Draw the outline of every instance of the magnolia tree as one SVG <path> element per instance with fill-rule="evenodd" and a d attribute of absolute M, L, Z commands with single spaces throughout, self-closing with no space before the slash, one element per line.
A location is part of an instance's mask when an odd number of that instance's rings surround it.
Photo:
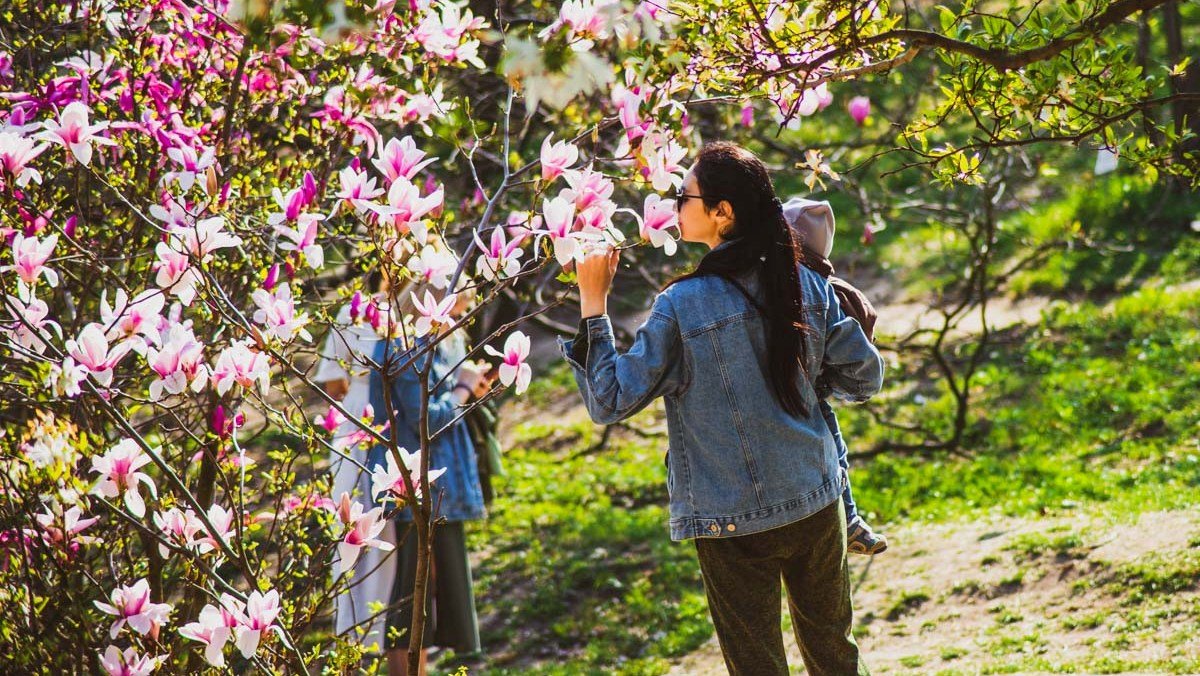
<path fill-rule="evenodd" d="M 394 508 L 412 508 L 419 554 L 412 639 L 420 643 L 439 472 L 429 461 L 429 441 L 441 433 L 422 415 L 420 448 L 401 448 L 371 411 L 347 410 L 310 381 L 315 338 L 345 328 L 330 319 L 348 304 L 350 321 L 404 346 L 407 363 L 368 364 L 388 374 L 417 363 L 449 329 L 464 325 L 505 294 L 524 293 L 527 311 L 478 340 L 468 356 L 499 361 L 499 381 L 485 399 L 530 385 L 529 341 L 519 324 L 565 301 L 572 263 L 598 242 L 675 249 L 673 203 L 657 194 L 680 186 L 689 133 L 682 97 L 695 83 L 684 66 L 666 55 L 673 17 L 658 5 L 570 2 L 535 24 L 479 17 L 463 4 L 423 1 L 303 8 L 172 1 L 118 2 L 20 3 L 1 38 L 0 193 L 4 246 L 0 259 L 4 417 L 0 638 L 8 663 L 18 669 L 101 669 L 112 674 L 257 668 L 270 672 L 356 664 L 361 652 L 325 629 L 329 600 L 353 581 L 346 573 L 364 548 L 389 546 L 378 535 Z M 331 495 L 313 459 L 379 443 L 387 448 L 387 464 L 372 468 L 372 495 Z M 366 270 L 381 270 L 392 292 L 376 297 L 358 281 Z M 416 298 L 398 298 L 396 290 L 415 279 L 434 289 Z M 450 310 L 463 293 L 476 298 L 475 309 L 455 321 Z M 335 441 L 332 432 L 349 419 L 358 431 Z M 424 408 L 434 384 L 425 368 Z"/>
<path fill-rule="evenodd" d="M 721 105 L 786 126 L 831 104 L 838 81 L 879 73 L 913 58 L 896 13 L 877 3 L 728 3 L 721 5 L 571 0 L 556 8 L 519 2 L 480 6 L 434 0 L 288 3 L 160 0 L 51 3 L 18 0 L 0 34 L 0 223 L 5 240 L 0 254 L 3 464 L 0 510 L 0 644 L 14 669 L 96 668 L 115 674 L 257 668 L 267 671 L 347 668 L 359 662 L 361 649 L 327 631 L 328 602 L 354 581 L 348 572 L 363 549 L 389 547 L 379 536 L 384 520 L 398 507 L 412 508 L 419 555 L 412 640 L 420 642 L 440 468 L 429 466 L 429 444 L 439 433 L 423 411 L 419 449 L 398 446 L 383 413 L 346 409 L 311 381 L 315 339 L 349 328 L 332 320 L 346 306 L 349 322 L 405 347 L 386 363 L 360 361 L 388 378 L 398 368 L 420 368 L 426 397 L 437 384 L 420 362 L 449 329 L 472 324 L 499 301 L 518 299 L 520 311 L 481 331 L 467 358 L 498 361 L 500 382 L 481 401 L 527 388 L 532 376 L 523 324 L 572 299 L 570 265 L 598 243 L 674 253 L 678 234 L 670 192 L 682 183 L 685 158 Z M 316 458 L 384 445 L 388 460 L 372 472 L 372 495 L 331 495 Z M 811 184 L 835 174 L 815 151 L 800 167 Z M 390 282 L 384 295 L 363 287 L 363 273 L 377 269 Z M 474 297 L 474 309 L 456 319 L 452 309 L 463 294 Z M 869 100 L 846 100 L 857 120 L 871 113 Z M 397 295 L 411 281 L 426 282 L 418 298 Z M 355 433 L 333 436 L 349 420 Z"/>

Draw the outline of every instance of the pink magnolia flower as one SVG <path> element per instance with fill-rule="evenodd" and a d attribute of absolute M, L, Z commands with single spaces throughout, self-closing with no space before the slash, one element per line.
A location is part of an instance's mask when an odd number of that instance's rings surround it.
<path fill-rule="evenodd" d="M 163 176 L 163 182 L 177 181 L 180 189 L 185 193 L 191 190 L 198 176 L 203 174 L 215 164 L 215 149 L 211 147 L 201 146 L 199 152 L 188 144 L 180 147 L 172 147 L 167 150 L 168 157 L 180 165 L 181 170 L 169 172 Z M 200 181 L 201 188 L 207 190 L 207 185 L 206 181 Z"/>
<path fill-rule="evenodd" d="M 26 284 L 31 285 L 35 284 L 40 276 L 44 275 L 50 287 L 56 287 L 59 280 L 57 273 L 53 269 L 44 266 L 52 254 L 57 242 L 57 234 L 51 234 L 44 241 L 33 236 L 27 237 L 20 233 L 16 233 L 12 242 L 13 264 L 0 267 L 0 272 L 15 271 L 19 279 Z"/>
<path fill-rule="evenodd" d="M 576 211 L 582 211 L 599 202 L 610 200 L 615 187 L 612 181 L 601 173 L 593 171 L 589 168 L 582 170 L 570 170 L 564 171 L 563 175 L 569 187 L 560 192 L 559 197 L 574 202 Z"/>
<path fill-rule="evenodd" d="M 312 336 L 304 327 L 310 322 L 307 313 L 297 313 L 289 284 L 283 284 L 276 287 L 274 294 L 262 288 L 257 290 L 251 296 L 257 308 L 252 319 L 266 328 L 265 335 L 287 342 L 297 335 L 307 341 L 311 341 Z"/>
<path fill-rule="evenodd" d="M 352 321 L 357 322 L 360 316 L 362 316 L 365 303 L 364 297 L 361 291 L 355 291 L 349 303 L 349 314 Z"/>
<path fill-rule="evenodd" d="M 79 395 L 82 390 L 80 386 L 88 374 L 87 368 L 76 363 L 73 358 L 67 356 L 61 364 L 53 363 L 43 384 L 57 396 L 64 396 L 73 398 Z"/>
<path fill-rule="evenodd" d="M 157 494 L 155 483 L 150 476 L 137 470 L 151 462 L 150 458 L 134 440 L 126 438 L 107 451 L 103 456 L 93 457 L 91 471 L 99 473 L 100 477 L 93 492 L 106 498 L 111 499 L 124 495 L 124 502 L 130 513 L 136 517 L 141 518 L 145 516 L 145 504 L 139 490 L 138 483 L 145 483 L 152 496 L 156 498 Z"/>
<path fill-rule="evenodd" d="M 47 329 L 51 327 L 61 340 L 62 332 L 58 323 L 48 319 L 49 309 L 46 302 L 35 297 L 32 287 L 22 287 L 18 285 L 18 296 L 7 296 L 6 307 L 13 321 L 4 329 L 11 341 L 23 349 L 41 354 L 45 351 L 50 333 Z M 14 356 L 24 359 L 19 351 L 14 351 Z"/>
<path fill-rule="evenodd" d="M 626 91 L 623 97 L 618 104 L 618 117 L 626 133 L 627 140 L 632 141 L 645 135 L 652 122 L 642 120 L 639 109 L 644 97 L 634 91 Z"/>
<path fill-rule="evenodd" d="M 542 222 L 541 216 L 529 211 L 512 211 L 508 216 L 505 229 L 509 237 L 523 237 L 536 231 L 541 228 Z"/>
<path fill-rule="evenodd" d="M 85 166 L 90 165 L 93 150 L 91 144 L 116 145 L 115 141 L 96 134 L 109 126 L 109 122 L 101 122 L 94 125 L 88 125 L 90 109 L 83 102 L 77 101 L 66 106 L 60 114 L 57 121 L 51 120 L 44 123 L 45 131 L 37 134 L 36 138 L 62 145 L 68 149 L 79 163 Z"/>
<path fill-rule="evenodd" d="M 217 249 L 240 246 L 242 242 L 241 237 L 224 232 L 225 220 L 221 215 L 197 221 L 194 225 L 187 225 L 171 231 L 179 246 L 175 249 L 189 254 L 200 261 L 207 261 Z"/>
<path fill-rule="evenodd" d="M 646 156 L 646 161 L 648 172 L 648 179 L 656 191 L 664 192 L 672 188 L 681 188 L 686 170 L 682 163 L 687 154 L 687 150 L 671 138 Z"/>
<path fill-rule="evenodd" d="M 235 618 L 232 625 L 228 623 L 230 613 L 210 604 L 206 604 L 201 610 L 197 621 L 189 623 L 179 629 L 179 633 L 186 638 L 203 643 L 205 647 L 205 660 L 212 666 L 219 668 L 226 666 L 223 654 L 223 649 L 231 637 L 233 627 L 237 627 Z"/>
<path fill-rule="evenodd" d="M 202 281 L 199 271 L 191 266 L 191 261 L 187 254 L 176 250 L 164 242 L 158 242 L 155 250 L 157 259 L 152 268 L 156 271 L 155 283 L 163 290 L 178 298 L 180 302 L 187 306 L 191 305 L 196 293 L 196 286 Z"/>
<path fill-rule="evenodd" d="M 372 495 L 377 498 L 381 494 L 387 494 L 386 499 L 393 499 L 402 502 L 406 499 L 407 493 L 401 469 L 394 455 L 389 452 L 386 456 L 386 465 L 376 465 L 372 472 Z M 414 499 L 420 499 L 423 493 L 420 481 L 420 470 L 419 453 L 409 453 L 405 448 L 398 448 L 399 452 L 406 467 L 411 475 L 415 490 Z M 428 478 L 431 483 L 446 472 L 446 468 L 432 469 L 428 473 Z"/>
<path fill-rule="evenodd" d="M 753 127 L 754 121 L 754 109 L 752 104 L 746 103 L 741 110 L 741 124 L 745 127 L 749 128 Z"/>
<path fill-rule="evenodd" d="M 324 266 L 324 256 L 322 246 L 316 243 L 319 223 L 326 217 L 321 214 L 302 214 L 297 221 L 297 228 L 292 228 L 281 223 L 274 226 L 275 232 L 289 240 L 281 244 L 279 248 L 286 251 L 297 251 L 303 254 L 310 269 L 317 270 Z"/>
<path fill-rule="evenodd" d="M 548 236 L 552 241 L 555 257 L 559 264 L 564 266 L 574 260 L 582 260 L 584 254 L 580 233 L 574 232 L 575 216 L 575 205 L 561 196 L 550 200 L 543 200 L 543 217 L 546 228 L 542 237 Z"/>
<path fill-rule="evenodd" d="M 418 338 L 429 333 L 435 325 L 439 326 L 445 326 L 453 323 L 453 318 L 449 315 L 457 302 L 457 294 L 448 294 L 440 302 L 436 300 L 430 291 L 426 289 L 424 299 L 417 298 L 415 291 L 411 294 L 414 306 L 418 316 L 413 327 Z"/>
<path fill-rule="evenodd" d="M 170 543 L 181 548 L 189 548 L 194 546 L 195 535 L 204 527 L 193 511 L 189 508 L 186 512 L 176 508 L 172 508 L 166 512 L 155 512 L 152 518 L 155 525 Z M 159 551 L 162 557 L 166 559 L 170 554 L 170 549 L 164 544 L 159 542 Z"/>
<path fill-rule="evenodd" d="M 538 37 L 544 40 L 561 28 L 566 26 L 568 38 L 575 38 L 572 47 L 577 51 L 589 51 L 596 40 L 608 38 L 610 21 L 620 4 L 613 0 L 567 0 L 561 6 L 558 20 L 538 33 Z"/>
<path fill-rule="evenodd" d="M 161 348 L 149 347 L 145 356 L 147 362 L 158 378 L 151 383 L 149 388 L 150 400 L 157 401 L 161 398 L 164 391 L 168 394 L 175 395 L 182 393 L 190 386 L 193 392 L 200 392 L 208 381 L 208 369 L 203 360 L 203 345 L 196 340 L 191 329 L 180 324 L 172 324 L 169 328 Z"/>
<path fill-rule="evenodd" d="M 265 594 L 255 591 L 249 595 L 244 610 L 239 614 L 238 625 L 235 629 L 237 646 L 245 658 L 251 658 L 256 652 L 263 633 L 270 630 L 281 631 L 279 627 L 274 624 L 281 610 L 279 596 L 277 590 L 272 590 Z"/>
<path fill-rule="evenodd" d="M 280 269 L 279 263 L 275 263 L 269 267 L 265 275 L 262 287 L 268 291 L 272 291 L 278 282 Z"/>
<path fill-rule="evenodd" d="M 616 233 L 613 227 L 612 218 L 618 210 L 615 202 L 606 199 L 576 213 L 574 220 L 574 230 L 579 231 L 581 235 L 586 234 L 589 238 L 607 231 Z"/>
<path fill-rule="evenodd" d="M 658 194 L 651 194 L 645 199 L 643 216 L 639 220 L 639 232 L 642 237 L 647 240 L 656 248 L 662 248 L 667 255 L 673 255 L 677 248 L 676 239 L 672 235 L 671 230 L 678 230 L 678 224 L 675 212 L 675 201 L 668 199 L 662 199 Z"/>
<path fill-rule="evenodd" d="M 158 220 L 163 221 L 169 231 L 191 227 L 194 220 L 193 216 L 177 201 L 168 198 L 165 202 L 166 206 L 158 204 L 151 205 L 149 209 L 150 215 Z"/>
<path fill-rule="evenodd" d="M 139 293 L 131 302 L 124 289 L 117 288 L 113 303 L 110 307 L 107 298 L 107 290 L 102 292 L 100 309 L 101 323 L 107 327 L 106 338 L 110 340 L 129 338 L 140 335 L 157 344 L 160 340 L 158 327 L 162 320 L 161 314 L 166 298 L 162 291 L 157 289 L 149 289 Z"/>
<path fill-rule="evenodd" d="M 287 495 L 282 502 L 283 513 L 300 513 L 323 509 L 330 511 L 336 511 L 336 505 L 331 499 L 313 492 L 302 495 Z M 277 515 L 265 512 L 260 514 L 258 518 L 275 519 Z"/>
<path fill-rule="evenodd" d="M 101 658 L 101 665 L 107 676 L 149 676 L 161 663 L 166 657 L 159 656 L 139 655 L 135 647 L 128 648 L 122 652 L 116 645 L 109 645 Z"/>
<path fill-rule="evenodd" d="M 503 361 L 499 368 L 499 380 L 506 387 L 516 383 L 516 393 L 521 394 L 527 389 L 531 381 L 532 371 L 530 366 L 526 361 L 529 355 L 531 343 L 530 338 L 521 331 L 516 331 L 508 336 L 502 353 L 489 345 L 485 346 L 485 351 L 494 356 L 501 357 Z"/>
<path fill-rule="evenodd" d="M 420 189 L 405 177 L 400 176 L 392 183 L 388 193 L 388 205 L 371 205 L 371 209 L 380 215 L 380 224 L 392 224 L 400 234 L 413 233 L 419 243 L 423 245 L 427 243 L 428 225 L 423 219 L 435 209 L 443 205 L 444 191 L 442 187 L 425 197 L 421 197 Z"/>
<path fill-rule="evenodd" d="M 354 98 L 346 95 L 345 86 L 336 86 L 329 89 L 322 101 L 322 109 L 313 115 L 315 117 L 328 119 L 341 124 L 355 133 L 350 143 L 355 146 L 364 145 L 369 153 L 373 153 L 381 137 L 379 132 L 365 115 L 361 107 Z"/>
<path fill-rule="evenodd" d="M 221 542 L 227 543 L 233 539 L 235 531 L 234 526 L 235 513 L 222 507 L 221 505 L 214 503 L 209 508 L 206 513 L 207 518 L 216 530 L 215 533 L 208 530 L 204 523 L 197 518 L 196 523 L 197 527 L 195 535 L 201 536 L 193 540 L 198 553 L 203 554 L 220 550 Z"/>
<path fill-rule="evenodd" d="M 524 238 L 519 232 L 512 240 L 508 240 L 504 229 L 496 226 L 492 232 L 489 245 L 485 246 L 476 232 L 474 236 L 476 245 L 482 252 L 476 263 L 476 274 L 488 281 L 493 281 L 497 279 L 511 277 L 519 273 L 522 265 L 520 259 L 523 254 L 520 246 Z"/>
<path fill-rule="evenodd" d="M 247 389 L 257 385 L 260 396 L 266 396 L 270 383 L 269 361 L 266 355 L 250 348 L 251 340 L 245 339 L 235 342 L 221 352 L 212 371 L 212 380 L 218 395 L 225 395 L 235 383 Z"/>
<path fill-rule="evenodd" d="M 578 161 L 579 151 L 575 145 L 567 141 L 560 141 L 552 144 L 553 132 L 543 140 L 540 152 L 540 159 L 543 179 L 551 182 Z"/>
<path fill-rule="evenodd" d="M 214 409 L 210 418 L 210 429 L 222 440 L 229 439 L 236 430 L 244 425 L 245 421 L 245 415 L 239 411 L 232 416 L 227 414 L 223 405 L 219 404 Z"/>
<path fill-rule="evenodd" d="M 833 95 L 829 91 L 826 83 L 823 83 L 817 87 L 818 103 L 818 109 L 823 110 L 829 106 L 833 101 Z"/>
<path fill-rule="evenodd" d="M 866 119 L 871 114 L 871 104 L 870 99 L 864 96 L 856 96 L 851 99 L 848 104 L 848 112 L 854 120 L 859 126 L 863 125 Z"/>
<path fill-rule="evenodd" d="M 42 173 L 28 165 L 49 146 L 45 144 L 35 144 L 34 140 L 8 131 L 0 132 L 0 170 L 13 177 L 16 185 L 24 188 L 31 180 L 40 185 L 42 181 Z"/>
<path fill-rule="evenodd" d="M 282 211 L 269 214 L 268 219 L 268 224 L 273 226 L 285 222 L 305 221 L 299 225 L 303 228 L 309 220 L 321 220 L 325 217 L 320 214 L 307 214 L 303 211 L 310 206 L 315 196 L 315 185 L 310 185 L 312 178 L 310 173 L 306 175 L 305 185 L 293 189 L 285 194 L 278 186 L 272 190 L 273 197 Z"/>
<path fill-rule="evenodd" d="M 318 418 L 318 425 L 328 433 L 333 434 L 347 419 L 336 406 L 331 405 L 325 414 Z"/>
<path fill-rule="evenodd" d="M 335 438 L 332 444 L 333 448 L 342 451 L 357 447 L 373 444 L 376 439 L 368 432 L 356 426 L 349 434 Z M 364 406 L 360 419 L 370 425 L 374 419 L 374 409 L 369 403 Z M 386 423 L 376 430 L 381 434 L 389 427 L 390 423 Z"/>
<path fill-rule="evenodd" d="M 416 255 L 411 258 L 408 263 L 409 271 L 415 276 L 424 280 L 437 289 L 446 289 L 452 276 L 457 268 L 457 259 L 449 252 L 434 246 L 426 246 Z"/>
<path fill-rule="evenodd" d="M 810 116 L 819 110 L 822 105 L 822 101 L 828 97 L 827 85 L 824 83 L 815 88 L 804 89 L 800 95 L 798 100 L 793 103 L 795 114 L 802 117 Z"/>
<path fill-rule="evenodd" d="M 373 547 L 383 551 L 390 551 L 394 549 L 394 545 L 378 538 L 388 523 L 383 517 L 384 508 L 378 507 L 364 513 L 363 503 L 356 501 L 352 501 L 348 493 L 342 492 L 337 510 L 339 518 L 347 529 L 338 547 L 339 559 L 334 570 L 334 575 L 339 576 L 353 568 L 363 548 Z"/>
<path fill-rule="evenodd" d="M 444 98 L 443 86 L 440 81 L 430 93 L 419 91 L 411 95 L 409 99 L 402 104 L 399 111 L 402 119 L 407 122 L 415 122 L 422 125 L 427 134 L 432 133 L 426 123 L 429 118 L 439 114 L 444 115 L 454 108 L 454 104 L 446 102 Z M 418 85 L 422 84 L 418 80 Z"/>
<path fill-rule="evenodd" d="M 478 68 L 485 68 L 477 54 L 479 41 L 471 39 L 463 41 L 464 34 L 483 26 L 483 17 L 474 17 L 469 9 L 463 15 L 460 7 L 453 3 L 440 4 L 439 12 L 430 11 L 426 12 L 421 22 L 413 33 L 413 39 L 427 52 L 449 63 L 466 62 Z"/>
<path fill-rule="evenodd" d="M 53 544 L 68 546 L 77 540 L 81 542 L 88 542 L 88 538 L 75 538 L 75 536 L 98 521 L 99 517 L 82 518 L 82 509 L 76 505 L 63 512 L 61 520 L 48 508 L 41 514 L 36 515 L 36 519 L 44 532 L 47 540 Z"/>
<path fill-rule="evenodd" d="M 90 322 L 80 333 L 77 339 L 68 340 L 65 345 L 67 353 L 78 364 L 86 368 L 99 384 L 106 387 L 111 383 L 114 368 L 131 349 L 131 345 L 127 342 L 118 344 L 110 348 L 108 339 L 105 337 L 102 325 Z"/>
<path fill-rule="evenodd" d="M 399 140 L 392 138 L 380 149 L 378 157 L 372 160 L 373 164 L 387 179 L 391 183 L 402 177 L 410 181 L 423 168 L 434 162 L 437 158 L 425 159 L 426 153 L 418 149 L 411 135 Z"/>
<path fill-rule="evenodd" d="M 340 199 L 348 203 L 361 215 L 369 209 L 368 204 L 376 198 L 384 194 L 384 189 L 376 187 L 376 179 L 368 176 L 366 172 L 350 167 L 346 167 L 339 172 L 339 177 L 341 189 L 336 196 Z"/>
<path fill-rule="evenodd" d="M 165 603 L 154 603 L 150 601 L 150 591 L 148 581 L 143 578 L 131 585 L 115 589 L 110 596 L 111 604 L 94 601 L 95 606 L 103 612 L 118 617 L 110 629 L 110 637 L 115 638 L 126 623 L 136 632 L 140 634 L 157 633 L 158 627 L 168 620 L 172 605 Z"/>

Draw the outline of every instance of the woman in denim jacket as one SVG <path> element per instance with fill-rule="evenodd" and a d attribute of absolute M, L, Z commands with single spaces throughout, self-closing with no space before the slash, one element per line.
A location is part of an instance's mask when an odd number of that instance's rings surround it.
<path fill-rule="evenodd" d="M 654 301 L 652 312 L 626 353 L 617 352 L 605 304 L 620 254 L 607 249 L 591 253 L 577 266 L 583 319 L 576 339 L 561 344 L 592 420 L 605 425 L 630 417 L 658 397 L 664 397 L 669 431 L 668 483 L 671 538 L 695 541 L 712 618 L 730 673 L 758 676 L 789 673 L 780 628 L 780 579 L 786 586 L 795 633 L 809 674 L 865 674 L 853 636 L 844 508 L 839 498 L 847 481 L 832 437 L 817 404 L 828 393 L 857 402 L 879 392 L 884 363 L 857 323 L 843 313 L 828 281 L 800 264 L 800 254 L 764 164 L 750 152 L 732 143 L 713 143 L 701 150 L 676 199 L 682 239 L 711 247 L 695 271 L 673 281 Z"/>

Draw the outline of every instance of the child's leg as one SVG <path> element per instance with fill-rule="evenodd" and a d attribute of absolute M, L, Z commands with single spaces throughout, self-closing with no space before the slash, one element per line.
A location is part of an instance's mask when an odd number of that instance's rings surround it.
<path fill-rule="evenodd" d="M 841 434 L 839 424 L 835 413 L 827 401 L 822 400 L 819 405 L 822 414 L 832 435 L 838 451 L 838 462 L 843 471 L 847 473 L 847 483 L 842 495 L 842 500 L 845 507 L 847 522 L 852 521 L 858 514 L 852 495 L 848 477 L 848 449 Z"/>
<path fill-rule="evenodd" d="M 847 472 L 847 483 L 842 495 L 842 499 L 849 528 L 848 535 L 848 544 L 850 553 L 869 555 L 881 553 L 887 549 L 887 539 L 882 535 L 874 532 L 858 513 L 857 508 L 852 496 L 848 475 L 848 449 L 842 436 L 836 415 L 827 401 L 820 401 L 820 409 L 837 446 L 839 464 L 843 470 Z"/>

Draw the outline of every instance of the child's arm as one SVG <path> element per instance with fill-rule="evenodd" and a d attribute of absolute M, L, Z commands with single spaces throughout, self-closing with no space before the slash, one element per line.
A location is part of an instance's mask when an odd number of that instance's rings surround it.
<path fill-rule="evenodd" d="M 832 287 L 827 285 L 826 336 L 825 351 L 819 381 L 828 386 L 833 394 L 851 401 L 864 401 L 881 390 L 883 378 L 883 360 L 864 332 L 859 323 L 842 311 Z"/>

